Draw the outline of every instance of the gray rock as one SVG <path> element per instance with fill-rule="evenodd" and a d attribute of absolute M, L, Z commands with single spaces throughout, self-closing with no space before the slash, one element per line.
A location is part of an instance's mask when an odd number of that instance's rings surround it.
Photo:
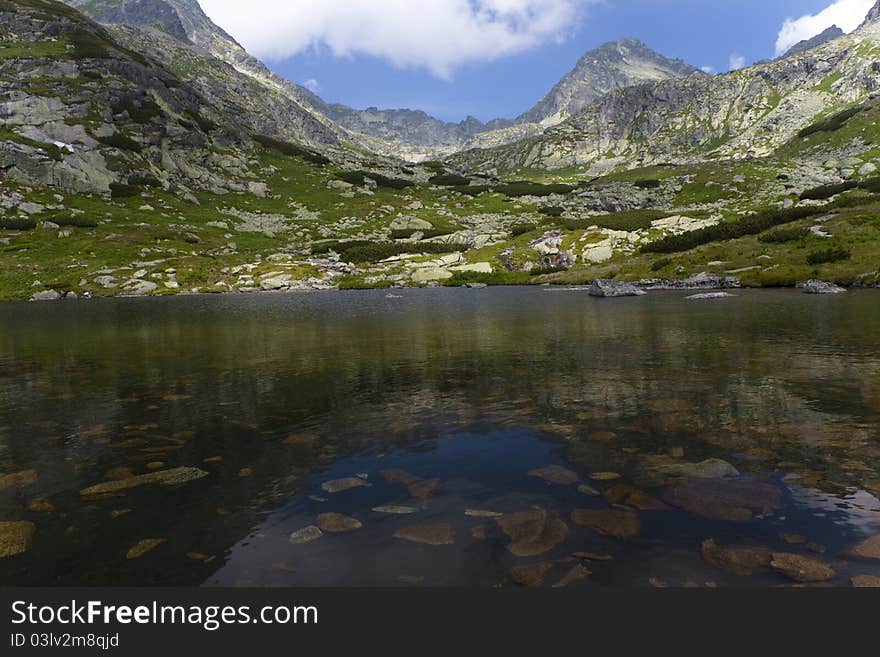
<path fill-rule="evenodd" d="M 602 298 L 632 297 L 645 295 L 646 293 L 634 284 L 602 279 L 598 279 L 593 282 L 589 292 L 590 296 Z"/>
<path fill-rule="evenodd" d="M 730 298 L 737 296 L 738 295 L 733 295 L 726 292 L 712 292 L 710 293 L 704 293 L 693 295 L 687 297 L 688 300 L 712 300 Z"/>
<path fill-rule="evenodd" d="M 843 294 L 847 290 L 832 283 L 818 280 L 810 280 L 798 286 L 807 294 L 825 295 L 834 294 Z"/>
<path fill-rule="evenodd" d="M 46 290 L 37 293 L 33 295 L 30 299 L 32 301 L 50 301 L 57 300 L 61 298 L 61 294 L 54 290 Z"/>

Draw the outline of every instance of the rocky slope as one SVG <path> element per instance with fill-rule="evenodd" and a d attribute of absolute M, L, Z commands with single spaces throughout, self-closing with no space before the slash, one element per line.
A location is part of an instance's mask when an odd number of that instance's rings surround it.
<path fill-rule="evenodd" d="M 70 5 L 110 28 L 118 39 L 137 51 L 143 49 L 213 100 L 238 113 L 254 129 L 267 134 L 319 144 L 337 145 L 350 136 L 331 121 L 314 110 L 309 103 L 310 92 L 274 74 L 206 16 L 196 0 L 64 0 Z"/>
<path fill-rule="evenodd" d="M 871 20 L 853 34 L 841 37 L 804 53 L 719 76 L 696 76 L 641 85 L 612 92 L 587 106 L 582 113 L 538 137 L 496 149 L 466 154 L 459 161 L 473 167 L 510 169 L 579 167 L 585 175 L 597 175 L 621 166 L 629 168 L 663 162 L 693 162 L 717 159 L 767 156 L 801 130 L 837 110 L 866 99 L 880 88 L 880 23 Z"/>

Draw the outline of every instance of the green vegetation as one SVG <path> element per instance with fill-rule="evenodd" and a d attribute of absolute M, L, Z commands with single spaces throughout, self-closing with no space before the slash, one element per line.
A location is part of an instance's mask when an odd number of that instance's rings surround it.
<path fill-rule="evenodd" d="M 142 152 L 143 146 L 126 135 L 120 132 L 107 136 L 98 137 L 97 140 L 104 145 L 119 149 L 136 153 Z"/>
<path fill-rule="evenodd" d="M 567 195 L 577 188 L 573 185 L 557 183 L 551 184 L 538 183 L 527 181 L 517 181 L 513 182 L 488 185 L 457 186 L 452 188 L 460 193 L 475 196 L 491 192 L 499 193 L 514 198 L 529 196 L 544 197 L 556 194 L 561 195 Z"/>
<path fill-rule="evenodd" d="M 408 180 L 403 179 L 391 178 L 381 174 L 365 171 L 348 171 L 340 174 L 336 177 L 355 186 L 364 186 L 367 184 L 366 179 L 368 178 L 374 181 L 378 187 L 399 190 L 414 186 L 414 183 Z"/>
<path fill-rule="evenodd" d="M 348 245 L 339 244 L 339 256 L 347 262 L 358 263 L 376 262 L 404 254 L 445 254 L 460 251 L 465 251 L 469 248 L 467 244 L 455 243 L 450 244 L 432 243 L 377 243 L 361 242 Z"/>
<path fill-rule="evenodd" d="M 798 137 L 803 138 L 822 132 L 834 132 L 841 129 L 850 119 L 866 109 L 865 105 L 859 105 L 844 110 L 833 115 L 823 120 L 813 124 L 802 130 L 798 133 Z"/>
<path fill-rule="evenodd" d="M 568 230 L 585 230 L 592 226 L 614 230 L 631 232 L 648 229 L 654 221 L 672 216 L 668 213 L 650 209 L 639 209 L 596 216 L 581 220 L 569 220 L 564 223 L 564 227 Z"/>
<path fill-rule="evenodd" d="M 449 230 L 435 229 L 420 230 L 416 229 L 400 229 L 391 231 L 391 239 L 398 240 L 410 239 L 417 234 L 421 234 L 423 239 L 430 239 L 453 234 L 454 231 Z"/>
<path fill-rule="evenodd" d="M 27 218 L 4 217 L 0 217 L 0 230 L 4 230 L 27 231 L 35 229 L 37 224 L 35 220 Z"/>
<path fill-rule="evenodd" d="M 806 261 L 810 265 L 817 265 L 838 262 L 848 260 L 852 257 L 852 253 L 841 247 L 830 247 L 825 249 L 814 251 L 809 254 Z"/>
<path fill-rule="evenodd" d="M 780 210 L 769 210 L 753 214 L 741 219 L 730 222 L 726 222 L 680 235 L 672 235 L 651 243 L 643 247 L 642 251 L 646 253 L 672 253 L 686 251 L 708 243 L 739 238 L 748 235 L 755 235 L 766 231 L 773 227 L 793 222 L 803 218 L 820 214 L 821 208 L 796 208 Z"/>
<path fill-rule="evenodd" d="M 512 226 L 511 231 L 511 236 L 515 238 L 519 236 L 533 232 L 537 230 L 538 226 L 533 223 L 523 223 Z"/>
<path fill-rule="evenodd" d="M 439 174 L 430 178 L 429 181 L 432 185 L 451 187 L 470 185 L 470 178 L 456 174 Z"/>
<path fill-rule="evenodd" d="M 320 165 L 326 165 L 332 163 L 327 157 L 311 149 L 295 144 L 277 139 L 264 135 L 253 135 L 254 140 L 265 147 L 272 149 L 284 155 L 298 157 L 308 162 Z M 205 132 L 211 131 L 203 128 Z M 212 126 L 213 130 L 217 126 Z"/>
<path fill-rule="evenodd" d="M 781 244 L 798 241 L 807 238 L 811 232 L 808 229 L 799 227 L 793 227 L 774 230 L 760 235 L 758 238 L 759 241 L 766 244 Z"/>

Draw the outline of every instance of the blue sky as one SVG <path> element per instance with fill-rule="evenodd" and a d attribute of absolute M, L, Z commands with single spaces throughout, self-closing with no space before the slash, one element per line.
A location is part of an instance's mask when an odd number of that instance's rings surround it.
<path fill-rule="evenodd" d="M 201 0 L 206 12 L 274 70 L 297 83 L 314 82 L 321 98 L 359 108 L 369 107 L 421 109 L 444 120 L 458 121 L 470 114 L 483 120 L 515 116 L 531 108 L 587 51 L 603 43 L 627 36 L 636 37 L 664 55 L 680 58 L 698 67 L 711 66 L 717 71 L 728 71 L 733 55 L 742 56 L 746 64 L 772 57 L 785 19 L 820 13 L 832 4 L 854 8 L 860 13 L 868 0 L 431 0 L 440 6 L 427 22 L 439 26 L 421 25 L 418 14 L 389 25 L 380 16 L 375 26 L 369 23 L 377 1 L 361 5 L 353 0 L 338 5 L 339 12 L 354 8 L 351 26 L 339 19 L 340 13 L 324 16 L 322 10 L 336 0 L 315 4 L 310 0 L 293 0 L 288 6 L 289 28 L 280 15 L 274 30 L 235 13 L 243 3 L 259 16 L 259 0 L 248 3 Z M 510 27 L 504 34 L 479 33 L 450 45 L 451 52 L 444 52 L 443 29 L 449 29 L 452 41 L 473 26 L 456 21 L 446 27 L 444 9 L 456 2 L 486 3 L 492 6 L 490 21 L 500 20 Z M 437 61 L 409 58 L 422 41 L 438 52 Z M 803 26 L 805 30 L 818 30 L 816 20 Z M 396 6 L 408 9 L 419 3 Z"/>

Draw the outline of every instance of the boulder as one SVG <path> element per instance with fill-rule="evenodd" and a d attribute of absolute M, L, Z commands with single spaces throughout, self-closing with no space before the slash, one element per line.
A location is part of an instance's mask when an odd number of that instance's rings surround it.
<path fill-rule="evenodd" d="M 52 301 L 57 300 L 61 298 L 61 294 L 54 290 L 46 290 L 37 293 L 31 296 L 30 301 Z"/>
<path fill-rule="evenodd" d="M 24 553 L 29 549 L 36 528 L 33 523 L 25 521 L 17 521 L 15 522 L 0 522 L 0 559 L 9 557 Z"/>
<path fill-rule="evenodd" d="M 632 297 L 645 295 L 646 293 L 634 284 L 604 279 L 597 279 L 592 284 L 589 291 L 589 295 L 594 297 L 603 298 Z"/>
<path fill-rule="evenodd" d="M 832 283 L 818 280 L 810 280 L 797 286 L 807 294 L 824 295 L 842 294 L 847 290 Z"/>

